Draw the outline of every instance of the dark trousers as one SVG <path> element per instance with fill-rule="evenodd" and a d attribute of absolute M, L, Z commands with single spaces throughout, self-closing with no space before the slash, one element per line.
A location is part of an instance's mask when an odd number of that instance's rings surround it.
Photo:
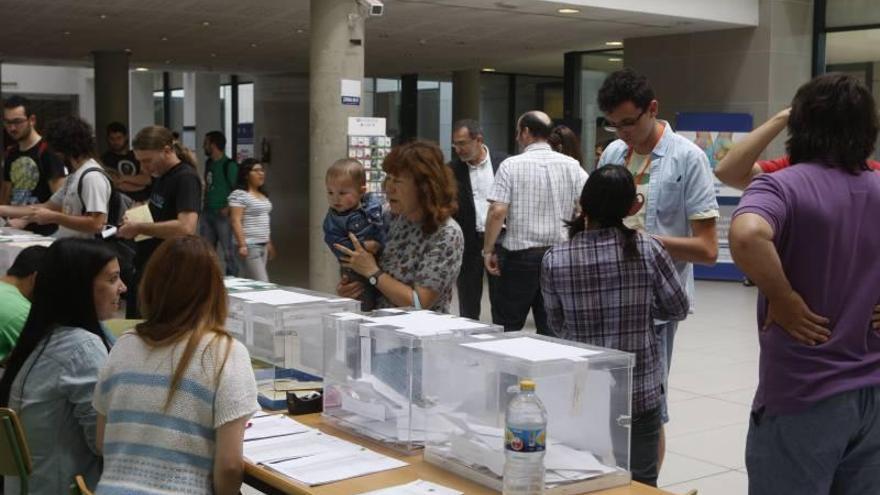
<path fill-rule="evenodd" d="M 483 289 L 484 274 L 488 277 L 489 291 L 489 298 L 493 323 L 498 321 L 496 305 L 498 277 L 492 276 L 486 272 L 483 258 L 480 251 L 466 251 L 463 256 L 461 269 L 457 281 L 457 286 L 460 316 L 476 320 L 480 320 Z"/>
<path fill-rule="evenodd" d="M 509 251 L 503 248 L 498 250 L 498 257 L 501 274 L 499 278 L 496 302 L 498 321 L 494 322 L 503 326 L 505 331 L 514 331 L 521 330 L 524 326 L 530 309 L 532 310 L 538 333 L 542 335 L 550 335 L 540 284 L 540 276 L 543 257 L 549 247 L 513 251 Z"/>
<path fill-rule="evenodd" d="M 633 480 L 652 486 L 657 486 L 659 454 L 659 442 L 662 423 L 661 411 L 659 407 L 642 413 L 633 415 L 632 422 L 630 445 L 630 469 Z"/>

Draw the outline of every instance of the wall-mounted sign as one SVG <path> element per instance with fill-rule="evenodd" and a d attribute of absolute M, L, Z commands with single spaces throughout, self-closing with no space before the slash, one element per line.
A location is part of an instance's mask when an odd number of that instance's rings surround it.
<path fill-rule="evenodd" d="M 386 136 L 386 119 L 384 118 L 356 117 L 348 117 L 348 130 L 347 134 L 351 136 Z"/>
<path fill-rule="evenodd" d="M 341 79 L 341 103 L 344 105 L 348 105 L 359 106 L 361 99 L 361 81 L 357 80 Z"/>

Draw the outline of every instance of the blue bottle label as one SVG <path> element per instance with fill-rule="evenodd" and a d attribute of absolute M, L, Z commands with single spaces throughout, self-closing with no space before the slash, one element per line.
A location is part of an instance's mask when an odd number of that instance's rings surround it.
<path fill-rule="evenodd" d="M 505 431 L 505 449 L 510 451 L 527 453 L 534 452 L 541 452 L 545 451 L 546 445 L 546 432 L 544 428 L 534 429 L 521 429 L 508 427 Z"/>

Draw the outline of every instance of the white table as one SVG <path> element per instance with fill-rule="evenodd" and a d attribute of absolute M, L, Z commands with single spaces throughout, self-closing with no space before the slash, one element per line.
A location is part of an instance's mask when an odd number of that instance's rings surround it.
<path fill-rule="evenodd" d="M 0 276 L 5 275 L 7 271 L 21 251 L 30 246 L 36 245 L 49 246 L 54 240 L 54 238 L 42 236 L 25 231 L 6 227 L 0 228 Z"/>

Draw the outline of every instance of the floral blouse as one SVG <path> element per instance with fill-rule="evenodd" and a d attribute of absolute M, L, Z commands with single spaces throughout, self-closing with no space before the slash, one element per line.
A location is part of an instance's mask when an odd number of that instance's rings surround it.
<path fill-rule="evenodd" d="M 413 288 L 417 287 L 428 288 L 441 294 L 432 306 L 423 308 L 445 313 L 449 312 L 452 299 L 452 294 L 461 266 L 464 247 L 463 235 L 461 229 L 455 220 L 449 218 L 433 234 L 427 235 L 422 232 L 420 223 L 413 222 L 402 216 L 392 216 L 385 247 L 379 263 L 381 269 L 397 280 Z M 382 308 L 395 306 L 380 293 L 378 307 Z"/>

